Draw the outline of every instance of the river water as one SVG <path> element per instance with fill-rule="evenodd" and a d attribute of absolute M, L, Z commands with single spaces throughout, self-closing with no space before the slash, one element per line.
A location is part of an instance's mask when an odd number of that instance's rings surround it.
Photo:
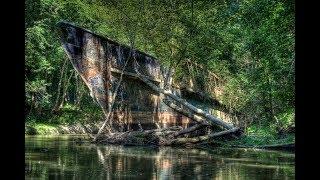
<path fill-rule="evenodd" d="M 86 179 L 152 179 L 222 179 L 232 180 L 283 179 L 295 179 L 295 157 L 294 153 L 278 151 L 255 150 L 243 149 L 224 149 L 206 150 L 179 148 L 128 147 L 109 145 L 96 145 L 84 142 L 80 144 L 77 140 L 80 136 L 67 136 L 25 136 L 25 179 L 73 179 L 77 180 Z"/>

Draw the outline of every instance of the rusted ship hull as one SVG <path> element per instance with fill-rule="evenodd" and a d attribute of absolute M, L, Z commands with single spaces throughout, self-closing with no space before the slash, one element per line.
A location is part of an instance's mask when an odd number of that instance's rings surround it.
<path fill-rule="evenodd" d="M 120 76 L 122 70 L 125 68 L 122 81 L 118 91 L 114 106 L 112 109 L 112 121 L 115 128 L 120 131 L 135 130 L 140 128 L 147 129 L 161 128 L 176 125 L 187 127 L 191 121 L 190 119 L 173 111 L 163 103 L 163 97 L 137 78 L 135 74 L 133 57 L 135 58 L 143 75 L 156 84 L 163 86 L 164 77 L 167 72 L 166 68 L 162 67 L 156 59 L 149 55 L 96 34 L 84 29 L 68 23 L 60 22 L 59 26 L 61 33 L 62 44 L 73 66 L 90 90 L 90 94 L 98 103 L 106 114 L 110 109 L 112 96 L 118 83 Z M 126 66 L 125 63 L 128 58 Z"/>

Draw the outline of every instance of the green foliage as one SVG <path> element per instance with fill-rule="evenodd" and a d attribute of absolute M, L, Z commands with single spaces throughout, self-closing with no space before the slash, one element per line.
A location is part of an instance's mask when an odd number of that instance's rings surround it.
<path fill-rule="evenodd" d="M 270 126 L 273 127 L 277 129 L 286 129 L 290 126 L 294 126 L 295 124 L 295 114 L 294 109 L 289 109 L 288 111 L 281 113 L 276 116 L 275 115 L 276 123 L 272 125 Z"/>
<path fill-rule="evenodd" d="M 247 128 L 247 135 L 250 136 L 261 136 L 269 138 L 268 137 L 276 136 L 276 132 L 275 129 L 267 127 L 260 127 L 256 125 L 253 125 Z"/>
<path fill-rule="evenodd" d="M 52 125 L 44 124 L 36 124 L 34 127 L 34 128 L 36 132 L 36 134 L 40 135 L 55 134 L 59 134 L 59 133 L 56 127 Z"/>
<path fill-rule="evenodd" d="M 64 74 L 61 73 L 66 56 L 61 46 L 55 26 L 59 20 L 65 20 L 86 28 L 124 44 L 131 45 L 156 57 L 165 65 L 172 65 L 175 69 L 175 80 L 179 81 L 191 77 L 195 78 L 204 85 L 210 84 L 207 74 L 196 68 L 192 67 L 188 69 L 183 63 L 188 59 L 209 69 L 222 78 L 225 82 L 222 95 L 218 97 L 220 101 L 234 109 L 243 113 L 242 121 L 246 121 L 249 127 L 285 128 L 290 124 L 294 123 L 295 91 L 295 56 L 294 51 L 295 39 L 295 1 L 271 0 L 213 1 L 162 1 L 120 0 L 116 1 L 96 0 L 78 0 L 72 1 L 56 0 L 26 0 L 26 40 L 25 44 L 26 74 L 26 104 L 29 108 L 29 116 L 38 121 L 49 121 L 59 123 L 71 123 L 88 116 L 97 117 L 100 112 L 90 98 L 88 90 L 74 78 L 71 78 L 71 84 L 67 89 L 66 103 L 60 109 L 63 114 L 51 116 L 51 110 L 56 104 L 56 99 L 59 95 L 59 80 L 67 79 L 72 68 L 69 64 Z M 73 102 L 79 94 L 84 93 L 80 105 Z"/>
<path fill-rule="evenodd" d="M 38 107 L 38 106 L 42 106 L 46 107 L 49 106 L 50 102 L 49 100 L 51 96 L 46 90 L 46 87 L 49 85 L 43 80 L 36 80 L 34 81 L 27 81 L 25 85 L 26 95 L 27 102 L 31 104 L 32 103 L 34 102 L 34 105 Z"/>
<path fill-rule="evenodd" d="M 251 125 L 253 126 L 248 127 L 245 135 L 239 139 L 237 140 L 232 141 L 227 145 L 243 145 L 248 146 L 265 145 L 282 144 L 287 143 L 291 143 L 295 142 L 295 135 L 293 134 L 287 134 L 284 136 L 279 136 L 275 127 L 267 127 L 269 126 L 263 127 L 255 125 Z"/>
<path fill-rule="evenodd" d="M 268 145 L 281 144 L 290 143 L 294 143 L 295 141 L 295 136 L 291 134 L 287 135 L 287 136 L 280 138 L 276 136 L 269 135 L 263 136 L 256 136 L 252 135 L 246 136 L 243 137 L 238 140 L 228 142 L 228 145 L 238 145 L 251 146 Z"/>

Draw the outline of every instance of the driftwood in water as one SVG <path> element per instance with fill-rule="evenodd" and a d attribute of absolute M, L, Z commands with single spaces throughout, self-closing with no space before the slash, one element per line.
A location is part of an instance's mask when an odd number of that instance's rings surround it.
<path fill-rule="evenodd" d="M 234 129 L 231 129 L 215 133 L 212 133 L 208 135 L 201 136 L 190 138 L 179 138 L 175 139 L 170 142 L 171 145 L 180 145 L 190 143 L 194 143 L 192 144 L 199 143 L 205 141 L 207 141 L 211 139 L 215 138 L 229 134 L 237 132 L 240 129 L 236 128 L 232 128 Z"/>
<path fill-rule="evenodd" d="M 265 145 L 253 146 L 237 145 L 232 145 L 232 147 L 243 148 L 247 148 L 262 149 L 283 150 L 294 150 L 295 148 L 295 143 L 284 143 L 286 144 L 281 144 Z"/>
<path fill-rule="evenodd" d="M 199 124 L 194 125 L 190 127 L 177 132 L 172 135 L 175 137 L 176 137 L 186 134 L 190 133 L 203 128 L 208 126 L 208 124 L 199 123 Z"/>
<path fill-rule="evenodd" d="M 259 148 L 268 149 L 289 149 L 287 150 L 294 149 L 295 147 L 295 143 L 286 143 L 284 144 L 280 144 L 268 145 L 258 146 Z"/>
<path fill-rule="evenodd" d="M 101 135 L 96 142 L 103 143 L 111 144 L 130 145 L 140 145 L 144 146 L 148 145 L 161 146 L 173 146 L 177 145 L 182 146 L 180 145 L 197 144 L 206 141 L 211 140 L 215 138 L 233 133 L 237 131 L 237 128 L 235 128 L 228 130 L 207 135 L 200 136 L 189 138 L 174 138 L 176 134 L 178 134 L 183 131 L 182 128 L 183 127 L 176 126 L 172 127 L 159 129 L 140 131 L 131 131 L 119 133 L 114 133 L 105 135 Z M 194 132 L 190 130 L 189 132 L 184 132 L 185 133 L 189 133 Z M 199 126 L 194 126 L 197 127 Z"/>

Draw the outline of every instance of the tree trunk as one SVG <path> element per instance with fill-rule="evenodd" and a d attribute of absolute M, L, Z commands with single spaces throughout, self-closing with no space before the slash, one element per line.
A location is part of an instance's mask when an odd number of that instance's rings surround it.
<path fill-rule="evenodd" d="M 268 99 L 270 107 L 269 113 L 270 111 L 271 122 L 275 122 L 274 117 L 274 111 L 273 100 L 272 91 L 273 91 L 271 82 L 270 78 L 270 74 L 268 74 L 268 94 L 269 98 L 268 96 L 269 100 Z"/>
<path fill-rule="evenodd" d="M 76 107 L 80 107 L 80 103 L 82 99 L 84 93 L 83 86 L 84 86 L 82 82 L 77 75 L 78 79 L 77 77 L 77 95 L 76 104 L 75 102 Z"/>
<path fill-rule="evenodd" d="M 67 62 L 67 59 L 65 59 L 62 66 L 60 73 L 59 84 L 58 82 L 57 94 L 54 106 L 52 110 L 54 112 L 58 110 L 60 102 L 59 104 L 59 101 L 61 92 L 61 88 L 62 80 L 64 76 L 65 71 Z"/>
<path fill-rule="evenodd" d="M 105 127 L 106 127 L 107 123 L 108 122 L 113 109 L 114 104 L 117 94 L 119 88 L 121 84 L 123 75 L 128 62 L 130 58 L 130 57 L 128 57 L 122 70 L 120 76 L 118 83 L 114 92 L 111 100 L 111 104 L 108 109 L 108 110 L 107 114 L 104 109 L 103 107 L 104 114 L 106 115 L 106 118 L 102 126 L 101 127 L 93 140 L 94 141 L 96 141 L 99 137 Z M 132 52 L 131 50 L 130 55 L 131 56 Z"/>
<path fill-rule="evenodd" d="M 61 100 L 59 107 L 59 108 L 63 107 L 63 106 L 65 99 L 66 94 L 69 86 L 70 85 L 70 81 L 73 75 L 73 73 L 76 71 L 72 71 L 68 79 L 67 80 L 67 81 L 64 86 L 63 91 L 63 92 Z"/>

